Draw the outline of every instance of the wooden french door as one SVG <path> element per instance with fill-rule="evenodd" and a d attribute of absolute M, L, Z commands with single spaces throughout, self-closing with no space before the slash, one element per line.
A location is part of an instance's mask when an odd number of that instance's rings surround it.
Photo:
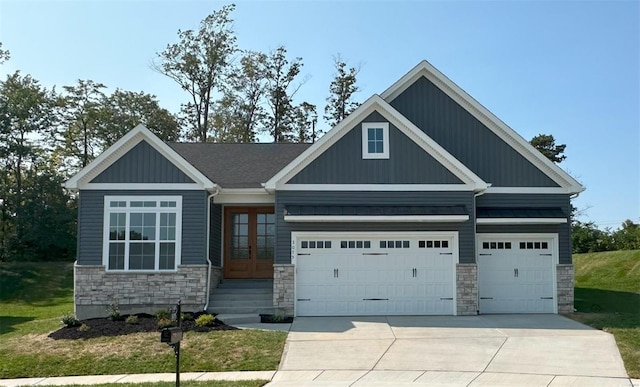
<path fill-rule="evenodd" d="M 224 236 L 225 240 L 224 265 L 224 278 L 273 278 L 273 268 L 275 249 L 275 217 L 273 207 L 225 207 L 225 227 Z"/>

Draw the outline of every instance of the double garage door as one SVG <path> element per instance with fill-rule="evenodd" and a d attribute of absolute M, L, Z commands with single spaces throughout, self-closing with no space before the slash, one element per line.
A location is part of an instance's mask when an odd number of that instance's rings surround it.
<path fill-rule="evenodd" d="M 557 262 L 556 239 L 554 235 L 539 235 L 479 234 L 477 247 L 478 257 L 478 285 L 480 313 L 555 313 L 557 304 L 555 294 L 555 266 Z"/>
<path fill-rule="evenodd" d="M 296 315 L 301 316 L 372 315 L 453 315 L 455 308 L 455 265 L 458 261 L 457 233 L 320 233 L 292 235 L 294 262 L 296 269 Z"/>

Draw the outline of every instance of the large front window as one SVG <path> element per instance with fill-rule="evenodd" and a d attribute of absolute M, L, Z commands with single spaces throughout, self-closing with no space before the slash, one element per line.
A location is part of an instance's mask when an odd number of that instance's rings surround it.
<path fill-rule="evenodd" d="M 162 197 L 125 197 L 105 196 L 104 211 L 105 215 L 104 228 L 104 262 L 108 271 L 175 271 L 180 260 L 181 208 L 182 201 L 180 196 Z"/>

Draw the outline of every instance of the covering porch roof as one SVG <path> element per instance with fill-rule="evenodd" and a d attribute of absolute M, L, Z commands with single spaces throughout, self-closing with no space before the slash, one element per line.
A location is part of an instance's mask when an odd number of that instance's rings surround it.
<path fill-rule="evenodd" d="M 554 207 L 540 208 L 526 207 L 528 208 L 516 207 L 480 207 L 476 209 L 477 224 L 560 224 L 568 222 L 566 213 L 560 208 Z"/>
<path fill-rule="evenodd" d="M 284 220 L 290 222 L 463 222 L 469 220 L 469 215 L 465 206 L 346 206 L 311 206 L 289 205 L 285 207 Z"/>

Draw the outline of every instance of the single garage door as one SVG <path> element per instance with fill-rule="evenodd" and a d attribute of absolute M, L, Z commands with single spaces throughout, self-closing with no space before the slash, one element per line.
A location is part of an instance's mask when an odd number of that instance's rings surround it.
<path fill-rule="evenodd" d="M 555 268 L 557 261 L 557 237 L 545 235 L 496 234 L 488 235 L 478 234 L 478 285 L 480 313 L 556 313 Z"/>
<path fill-rule="evenodd" d="M 291 235 L 295 244 L 294 261 L 296 268 L 296 316 L 376 315 L 453 315 L 455 310 L 455 265 L 458 261 L 457 234 L 449 233 L 331 233 L 300 235 Z"/>

